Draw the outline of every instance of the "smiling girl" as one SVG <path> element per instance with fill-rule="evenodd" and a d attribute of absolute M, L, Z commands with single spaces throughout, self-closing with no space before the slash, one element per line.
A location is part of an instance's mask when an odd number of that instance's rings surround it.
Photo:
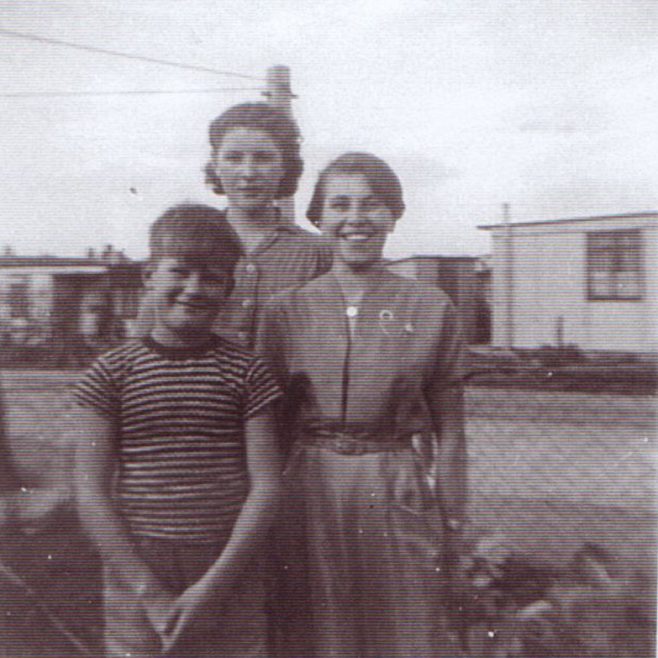
<path fill-rule="evenodd" d="M 465 503 L 465 454 L 460 367 L 462 348 L 455 309 L 440 289 L 394 275 L 383 266 L 383 246 L 404 211 L 400 181 L 387 164 L 370 154 L 348 153 L 333 161 L 320 175 L 307 216 L 320 227 L 333 245 L 334 263 L 330 273 L 276 298 L 266 307 L 259 343 L 285 390 L 287 428 L 294 443 L 284 478 L 288 489 L 283 534 L 283 600 L 291 602 L 285 623 L 290 655 L 353 658 L 426 658 L 458 655 L 447 632 L 443 605 L 447 596 L 446 566 L 459 541 Z M 430 488 L 429 472 L 436 473 L 436 488 Z"/>

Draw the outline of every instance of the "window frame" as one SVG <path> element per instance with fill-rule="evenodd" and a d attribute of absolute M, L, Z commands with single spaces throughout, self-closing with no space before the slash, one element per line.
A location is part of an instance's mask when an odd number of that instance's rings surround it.
<path fill-rule="evenodd" d="M 20 320 L 22 319 L 29 320 L 31 316 L 31 287 L 29 278 L 23 275 L 11 275 L 8 281 L 6 292 L 6 305 L 9 311 L 9 316 L 11 320 Z"/>
<path fill-rule="evenodd" d="M 587 301 L 594 302 L 635 302 L 643 300 L 645 296 L 645 270 L 643 248 L 643 235 L 640 228 L 626 229 L 594 230 L 586 232 L 586 245 L 585 256 Z M 607 240 L 612 248 L 607 267 L 597 266 L 597 254 L 604 250 L 605 246 L 601 244 L 595 244 L 597 240 Z M 622 275 L 632 273 L 635 287 L 637 292 L 631 295 L 619 294 L 618 289 L 623 286 Z M 606 274 L 607 293 L 597 292 L 594 277 L 596 272 Z M 622 267 L 627 260 L 633 267 Z M 627 258 L 630 253 L 632 258 Z"/>

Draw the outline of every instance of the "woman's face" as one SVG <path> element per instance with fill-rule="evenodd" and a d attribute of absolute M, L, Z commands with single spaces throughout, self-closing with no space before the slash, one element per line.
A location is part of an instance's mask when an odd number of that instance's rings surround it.
<path fill-rule="evenodd" d="M 367 268 L 381 259 L 387 236 L 394 229 L 395 221 L 390 210 L 379 197 L 374 194 L 365 176 L 361 174 L 349 174 L 335 173 L 328 176 L 324 186 L 324 198 L 320 226 L 322 230 L 333 242 L 335 256 L 354 270 Z"/>
<path fill-rule="evenodd" d="M 272 204 L 284 174 L 283 155 L 275 142 L 266 131 L 249 128 L 236 127 L 225 134 L 212 160 L 216 175 L 220 178 L 230 206 L 249 211 L 258 210 Z"/>

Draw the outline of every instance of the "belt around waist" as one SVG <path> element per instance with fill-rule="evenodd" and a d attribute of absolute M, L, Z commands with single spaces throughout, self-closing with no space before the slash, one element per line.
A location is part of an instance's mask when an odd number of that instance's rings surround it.
<path fill-rule="evenodd" d="M 412 447 L 412 440 L 415 435 L 411 435 L 397 439 L 377 440 L 361 438 L 348 433 L 337 432 L 308 434 L 300 438 L 299 444 L 323 448 L 342 455 L 355 456 L 366 454 L 409 449 Z"/>

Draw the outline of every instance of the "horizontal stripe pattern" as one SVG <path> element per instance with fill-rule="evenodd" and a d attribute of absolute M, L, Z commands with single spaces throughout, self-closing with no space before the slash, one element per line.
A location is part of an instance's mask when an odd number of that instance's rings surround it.
<path fill-rule="evenodd" d="M 277 385 L 262 361 L 247 351 L 223 339 L 214 338 L 201 350 L 174 350 L 162 348 L 149 339 L 129 342 L 105 354 L 94 363 L 74 389 L 74 399 L 111 419 L 117 426 L 118 473 L 116 495 L 121 512 L 133 534 L 196 543 L 224 541 L 229 535 L 249 491 L 244 432 L 245 421 L 259 412 L 281 395 Z"/>

